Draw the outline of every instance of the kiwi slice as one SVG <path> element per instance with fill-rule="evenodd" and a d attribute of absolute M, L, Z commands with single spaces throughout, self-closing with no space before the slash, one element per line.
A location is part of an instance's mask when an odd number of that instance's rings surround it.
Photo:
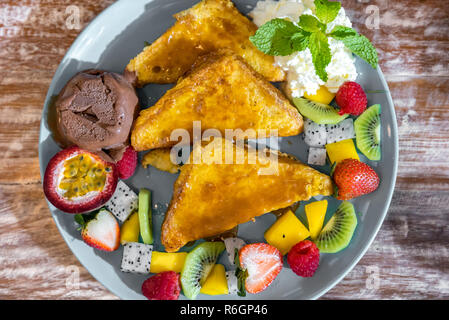
<path fill-rule="evenodd" d="M 340 122 L 349 116 L 349 114 L 339 115 L 338 111 L 332 106 L 312 101 L 305 98 L 293 98 L 293 102 L 301 114 L 306 117 L 318 124 L 336 124 Z"/>
<path fill-rule="evenodd" d="M 354 125 L 356 136 L 356 143 L 358 148 L 368 159 L 373 160 L 381 160 L 381 149 L 380 145 L 381 139 L 381 121 L 380 117 L 381 111 L 381 106 L 378 104 L 372 106 L 367 109 L 355 120 Z"/>
<path fill-rule="evenodd" d="M 203 285 L 221 253 L 225 250 L 225 246 L 223 242 L 203 242 L 192 250 L 187 256 L 181 273 L 181 283 L 184 295 L 188 298 L 194 300 L 199 293 Z"/>
<path fill-rule="evenodd" d="M 353 205 L 347 201 L 343 201 L 331 218 L 326 224 L 315 241 L 318 248 L 322 253 L 335 253 L 340 251 L 347 247 L 352 237 L 357 224 L 357 219 Z"/>

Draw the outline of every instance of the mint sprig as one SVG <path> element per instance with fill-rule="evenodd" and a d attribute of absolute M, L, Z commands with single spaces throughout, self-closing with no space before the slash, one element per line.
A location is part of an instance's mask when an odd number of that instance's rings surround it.
<path fill-rule="evenodd" d="M 298 51 L 303 51 L 309 48 L 312 58 L 316 73 L 322 81 L 326 82 L 328 78 L 326 68 L 331 61 L 331 54 L 327 38 L 331 37 L 342 42 L 352 52 L 367 62 L 375 69 L 378 64 L 378 58 L 376 49 L 366 37 L 357 33 L 357 31 L 351 28 L 342 26 L 337 26 L 329 33 L 327 33 L 327 24 L 335 20 L 341 8 L 340 2 L 333 2 L 326 0 L 315 0 L 316 16 L 308 15 L 301 15 L 297 24 L 278 18 L 269 21 L 260 27 L 257 31 L 254 36 L 250 37 L 250 41 L 260 50 L 266 54 L 274 56 L 286 56 Z"/>
<path fill-rule="evenodd" d="M 284 56 L 289 55 L 296 51 L 303 51 L 307 46 L 307 40 L 309 33 L 303 30 L 291 22 L 283 19 L 276 18 L 269 21 L 260 27 L 257 31 L 255 35 L 250 37 L 250 41 L 257 45 L 258 49 L 266 54 L 276 56 Z"/>

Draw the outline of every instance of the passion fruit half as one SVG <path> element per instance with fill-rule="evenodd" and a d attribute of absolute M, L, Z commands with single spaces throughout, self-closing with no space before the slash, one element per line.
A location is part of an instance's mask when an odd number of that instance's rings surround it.
<path fill-rule="evenodd" d="M 114 163 L 107 162 L 94 153 L 81 149 L 77 146 L 73 146 L 58 152 L 50 161 L 46 169 L 44 177 L 43 186 L 44 192 L 49 202 L 62 211 L 73 214 L 87 212 L 97 209 L 106 203 L 111 197 L 116 189 L 118 178 L 118 172 Z"/>

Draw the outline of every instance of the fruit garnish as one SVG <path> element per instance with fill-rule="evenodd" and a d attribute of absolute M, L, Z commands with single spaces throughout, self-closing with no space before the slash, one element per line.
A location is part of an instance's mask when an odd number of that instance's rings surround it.
<path fill-rule="evenodd" d="M 312 277 L 317 269 L 319 265 L 320 252 L 314 242 L 308 240 L 304 240 L 294 245 L 288 253 L 287 260 L 288 263 L 293 272 L 299 276 L 304 277 Z"/>
<path fill-rule="evenodd" d="M 342 200 L 347 200 L 373 192 L 379 187 L 380 180 L 377 174 L 369 165 L 354 159 L 345 159 L 337 164 L 333 173 L 333 179 L 337 189 L 337 199 Z"/>
<path fill-rule="evenodd" d="M 310 236 L 309 231 L 296 216 L 291 210 L 288 210 L 265 232 L 264 236 L 267 242 L 271 245 L 275 247 L 284 255 L 288 253 L 292 246 Z"/>
<path fill-rule="evenodd" d="M 337 124 L 331 125 L 327 125 L 326 127 L 327 131 L 326 144 L 329 144 L 344 140 L 351 139 L 355 138 L 355 132 L 352 118 L 348 118 L 344 120 Z"/>
<path fill-rule="evenodd" d="M 138 197 L 136 193 L 128 186 L 121 180 L 119 180 L 116 189 L 114 193 L 108 202 L 104 205 L 120 222 L 124 222 L 133 212 L 137 211 L 138 207 Z"/>
<path fill-rule="evenodd" d="M 377 104 L 370 107 L 362 114 L 356 119 L 354 123 L 356 136 L 356 142 L 359 149 L 368 159 L 377 161 L 381 159 L 381 149 L 380 145 L 381 141 L 381 121 L 380 117 L 381 111 L 381 106 Z"/>
<path fill-rule="evenodd" d="M 246 245 L 245 241 L 239 238 L 235 237 L 232 237 L 224 239 L 224 242 L 230 263 L 234 266 L 236 262 L 235 258 L 236 252 L 237 249 L 237 254 L 240 249 L 245 245 Z"/>
<path fill-rule="evenodd" d="M 337 92 L 335 99 L 337 104 L 340 108 L 339 115 L 348 114 L 355 115 L 357 116 L 361 114 L 366 110 L 367 106 L 367 98 L 365 93 L 362 87 L 358 83 L 351 81 L 347 81 L 341 86 Z"/>
<path fill-rule="evenodd" d="M 225 246 L 223 242 L 203 242 L 190 252 L 187 255 L 181 274 L 181 283 L 184 295 L 191 300 L 195 299 L 200 292 L 202 286 L 205 282 L 216 262 L 220 254 L 225 250 Z"/>
<path fill-rule="evenodd" d="M 323 200 L 317 201 L 305 205 L 305 211 L 308 222 L 309 232 L 310 230 L 310 236 L 312 240 L 315 240 L 319 234 L 323 226 L 324 220 L 326 213 L 328 204 L 327 200 Z"/>
<path fill-rule="evenodd" d="M 151 209 L 151 194 L 149 190 L 145 189 L 141 189 L 139 193 L 138 200 L 139 207 L 138 212 L 139 217 L 140 233 L 142 239 L 145 244 L 152 244 L 153 242 L 152 222 Z"/>
<path fill-rule="evenodd" d="M 238 283 L 239 281 L 236 275 L 235 276 L 236 271 L 234 270 L 228 270 L 230 271 L 226 271 L 226 275 L 228 290 L 228 294 L 239 294 L 239 287 Z M 243 291 L 244 289 L 244 281 L 243 283 Z M 246 291 L 245 293 L 244 297 L 246 295 Z"/>
<path fill-rule="evenodd" d="M 329 144 L 325 146 L 331 164 L 337 163 L 345 159 L 350 159 L 348 158 L 359 160 L 359 156 L 358 155 L 354 144 L 353 139 L 347 139 L 341 141 Z"/>
<path fill-rule="evenodd" d="M 141 290 L 143 295 L 150 300 L 178 300 L 181 289 L 179 281 L 179 274 L 170 270 L 165 272 L 159 273 L 149 278 L 143 282 Z"/>
<path fill-rule="evenodd" d="M 151 260 L 150 273 L 158 273 L 166 271 L 174 271 L 180 273 L 183 267 L 187 256 L 187 252 L 178 252 L 172 253 L 153 251 Z"/>
<path fill-rule="evenodd" d="M 347 247 L 350 242 L 357 224 L 357 219 L 353 205 L 347 201 L 343 201 L 337 210 L 319 234 L 318 238 L 314 241 L 321 253 L 335 253 L 340 251 Z"/>
<path fill-rule="evenodd" d="M 326 86 L 322 85 L 316 92 L 315 94 L 308 94 L 307 91 L 304 95 L 304 97 L 312 101 L 320 103 L 327 105 L 331 103 L 335 96 L 335 94 L 330 92 L 327 88 Z"/>
<path fill-rule="evenodd" d="M 309 152 L 308 159 L 307 163 L 313 165 L 317 165 L 324 166 L 326 163 L 326 149 L 322 148 L 309 147 Z"/>
<path fill-rule="evenodd" d="M 253 294 L 258 293 L 266 289 L 273 281 L 281 271 L 283 264 L 283 260 L 281 252 L 274 246 L 264 243 L 257 243 L 253 244 L 248 244 L 241 249 L 239 253 L 239 259 L 242 268 L 247 271 L 248 275 L 245 282 L 246 291 Z"/>
<path fill-rule="evenodd" d="M 138 160 L 137 157 L 137 152 L 131 147 L 133 146 L 128 146 L 125 151 L 123 155 L 121 160 L 116 163 L 117 168 L 118 170 L 118 174 L 120 179 L 127 179 L 131 177 L 134 173 L 136 169 Z"/>
<path fill-rule="evenodd" d="M 318 124 L 336 124 L 348 117 L 348 114 L 343 115 L 339 115 L 338 111 L 333 107 L 329 105 L 311 101 L 307 99 L 303 98 L 293 98 L 294 104 L 302 115 L 310 119 L 314 122 Z"/>
<path fill-rule="evenodd" d="M 46 169 L 43 182 L 44 192 L 47 198 L 54 206 L 62 211 L 69 213 L 82 213 L 94 210 L 105 204 L 112 196 L 116 188 L 118 179 L 115 164 L 107 162 L 102 159 L 97 155 L 85 150 L 80 149 L 79 147 L 73 146 L 58 152 L 49 162 Z"/>
<path fill-rule="evenodd" d="M 134 211 L 130 216 L 123 224 L 121 227 L 121 231 L 120 242 L 123 245 L 128 242 L 138 242 L 140 230 L 138 213 Z"/>
<path fill-rule="evenodd" d="M 128 242 L 124 244 L 123 257 L 122 255 L 121 270 L 123 272 L 129 272 L 139 274 L 146 274 L 150 273 L 150 269 L 152 258 L 153 246 L 137 242 Z"/>
<path fill-rule="evenodd" d="M 204 294 L 211 295 L 227 295 L 229 292 L 227 281 L 225 267 L 221 264 L 215 264 L 215 265 L 201 288 L 200 292 Z"/>
<path fill-rule="evenodd" d="M 309 119 L 305 119 L 304 124 L 304 142 L 308 145 L 312 147 L 322 147 L 326 144 L 327 140 L 327 129 L 326 125 L 322 124 L 318 124 L 313 121 Z"/>
<path fill-rule="evenodd" d="M 108 211 L 102 208 L 99 212 L 92 215 L 85 215 L 87 216 L 79 215 L 75 216 L 75 220 L 81 225 L 81 235 L 84 242 L 90 246 L 103 251 L 114 251 L 119 247 L 120 233 L 120 228 L 114 216 Z"/>

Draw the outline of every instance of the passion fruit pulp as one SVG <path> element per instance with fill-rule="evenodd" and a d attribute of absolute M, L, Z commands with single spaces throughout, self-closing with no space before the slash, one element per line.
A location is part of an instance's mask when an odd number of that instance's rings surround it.
<path fill-rule="evenodd" d="M 77 147 L 70 147 L 59 152 L 51 159 L 46 169 L 44 177 L 44 192 L 48 200 L 57 208 L 68 213 L 81 213 L 94 210 L 105 204 L 113 194 L 117 185 L 118 175 L 115 164 L 106 161 L 95 154 Z"/>

